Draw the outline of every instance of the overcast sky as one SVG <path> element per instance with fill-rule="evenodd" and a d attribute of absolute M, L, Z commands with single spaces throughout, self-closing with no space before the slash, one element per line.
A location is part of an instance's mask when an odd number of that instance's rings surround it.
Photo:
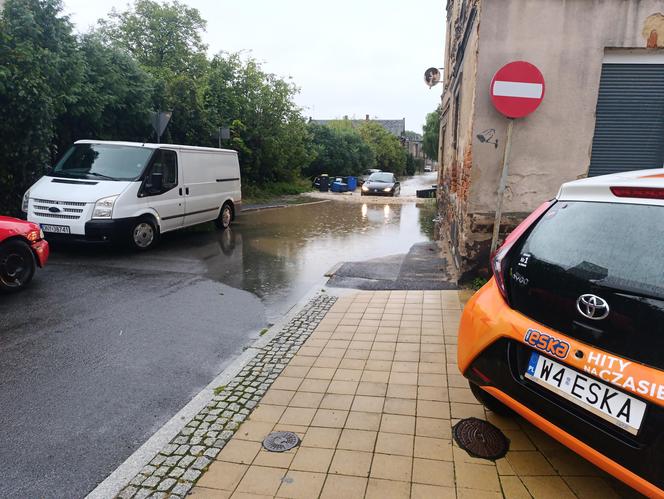
<path fill-rule="evenodd" d="M 305 115 L 319 119 L 349 117 L 364 118 L 367 113 L 373 118 L 388 119 L 406 118 L 406 128 L 420 133 L 426 114 L 434 110 L 440 99 L 441 85 L 429 89 L 423 82 L 423 72 L 430 66 L 442 67 L 444 53 L 445 25 L 444 1 L 438 0 L 418 0 L 414 2 L 399 0 L 183 0 L 187 4 L 198 9 L 209 24 L 204 38 L 211 52 L 249 50 L 256 59 L 263 61 L 265 70 L 284 76 L 290 76 L 302 90 L 296 101 L 304 108 Z M 65 10 L 80 31 L 85 31 L 114 7 L 122 11 L 128 4 L 127 0 L 64 0 Z"/>

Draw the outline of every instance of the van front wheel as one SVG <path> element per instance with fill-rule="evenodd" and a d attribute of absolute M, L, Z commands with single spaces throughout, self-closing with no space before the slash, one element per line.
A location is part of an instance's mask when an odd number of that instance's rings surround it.
<path fill-rule="evenodd" d="M 224 230 L 228 228 L 231 224 L 233 217 L 233 213 L 231 205 L 229 203 L 225 203 L 222 207 L 219 217 L 215 221 L 216 226 L 220 229 Z"/>
<path fill-rule="evenodd" d="M 158 234 L 155 224 L 150 219 L 139 219 L 131 225 L 130 236 L 130 242 L 133 248 L 140 251 L 148 250 L 154 246 L 157 240 Z"/>

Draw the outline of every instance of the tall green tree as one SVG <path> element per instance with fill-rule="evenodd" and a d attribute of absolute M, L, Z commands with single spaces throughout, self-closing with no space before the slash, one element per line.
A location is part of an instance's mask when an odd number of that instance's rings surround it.
<path fill-rule="evenodd" d="M 113 10 L 107 20 L 100 20 L 99 35 L 110 45 L 125 51 L 133 57 L 141 67 L 156 79 L 153 97 L 153 110 L 168 110 L 173 112 L 165 137 L 168 141 L 198 145 L 210 143 L 210 131 L 203 103 L 203 83 L 208 67 L 206 52 L 207 46 L 201 39 L 207 23 L 197 9 L 189 7 L 177 1 L 160 3 L 152 0 L 137 0 L 134 5 L 121 12 Z"/>
<path fill-rule="evenodd" d="M 329 125 L 312 124 L 308 125 L 312 136 L 314 159 L 304 172 L 307 176 L 312 177 L 325 173 L 332 175 L 360 175 L 367 169 L 375 167 L 376 161 L 373 150 L 352 127 Z"/>
<path fill-rule="evenodd" d="M 399 139 L 377 123 L 371 122 L 365 122 L 357 128 L 360 135 L 373 151 L 376 159 L 376 167 L 384 171 L 389 171 L 399 175 L 403 174 L 405 171 L 407 156 L 407 151 L 403 148 Z"/>
<path fill-rule="evenodd" d="M 252 58 L 243 59 L 240 54 L 220 53 L 214 57 L 210 64 L 204 96 L 205 106 L 211 123 L 216 126 L 231 125 L 231 144 L 239 151 L 242 172 L 247 180 L 258 184 L 276 181 L 287 181 L 298 177 L 311 160 L 310 135 L 300 109 L 293 101 L 298 90 L 295 85 L 263 70 L 260 64 Z"/>
<path fill-rule="evenodd" d="M 33 181 L 45 171 L 46 165 L 50 162 L 56 130 L 55 121 L 58 116 L 75 106 L 82 92 L 82 69 L 79 64 L 81 60 L 70 21 L 61 14 L 62 6 L 60 0 L 7 0 L 0 18 L 0 113 L 0 190 L 0 211 L 13 213 L 17 211 L 23 193 Z"/>
<path fill-rule="evenodd" d="M 440 106 L 435 111 L 427 114 L 424 126 L 423 127 L 423 151 L 426 156 L 434 161 L 438 161 L 438 151 L 440 127 Z"/>

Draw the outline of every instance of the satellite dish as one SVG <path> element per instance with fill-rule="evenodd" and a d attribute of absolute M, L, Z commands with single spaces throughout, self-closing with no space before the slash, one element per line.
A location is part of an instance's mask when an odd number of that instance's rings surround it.
<path fill-rule="evenodd" d="M 425 83 L 431 88 L 440 82 L 441 76 L 440 71 L 434 67 L 430 67 L 425 71 L 424 76 Z"/>

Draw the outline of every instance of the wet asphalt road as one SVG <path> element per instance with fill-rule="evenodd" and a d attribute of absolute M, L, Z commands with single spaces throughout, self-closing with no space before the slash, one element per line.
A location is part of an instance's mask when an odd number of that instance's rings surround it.
<path fill-rule="evenodd" d="M 166 235 L 155 250 L 139 254 L 116 248 L 94 247 L 56 247 L 47 267 L 39 270 L 30 288 L 21 293 L 0 298 L 0 497 L 82 497 L 95 487 L 229 364 L 262 329 L 282 316 L 336 264 L 343 261 L 358 262 L 395 255 L 406 255 L 414 244 L 430 240 L 422 223 L 432 216 L 414 204 L 388 206 L 327 202 L 240 215 L 230 231 L 218 232 L 207 226 Z M 411 184 L 431 183 L 426 176 Z"/>

